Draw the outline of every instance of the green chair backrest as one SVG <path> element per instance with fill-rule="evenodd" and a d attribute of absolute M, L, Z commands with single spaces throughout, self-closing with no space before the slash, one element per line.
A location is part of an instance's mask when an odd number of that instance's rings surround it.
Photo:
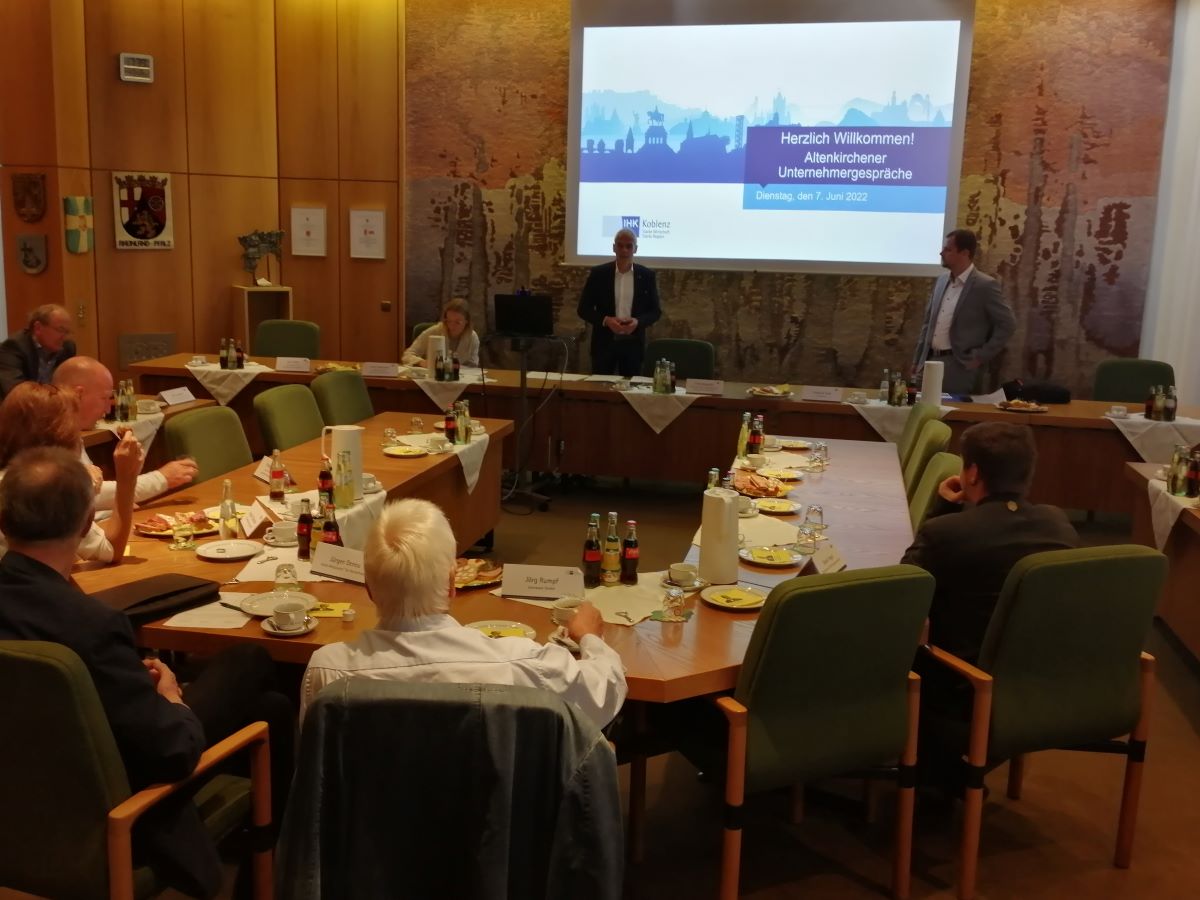
<path fill-rule="evenodd" d="M 306 385 L 290 384 L 269 389 L 255 396 L 252 402 L 264 440 L 265 452 L 269 454 L 275 449 L 283 450 L 319 437 L 325 424 L 312 392 Z"/>
<path fill-rule="evenodd" d="M 1167 386 L 1175 384 L 1174 368 L 1168 363 L 1155 360 L 1135 358 L 1104 359 L 1097 365 L 1094 376 L 1093 398 L 1100 401 L 1123 403 L 1143 403 L 1152 387 L 1158 385 Z"/>
<path fill-rule="evenodd" d="M 438 324 L 435 320 L 428 322 L 420 322 L 415 324 L 412 329 L 410 343 L 416 340 L 418 336 L 426 330 Z"/>
<path fill-rule="evenodd" d="M 933 419 L 924 423 L 919 433 L 903 470 L 903 477 L 906 495 L 911 502 L 921 478 L 930 460 L 937 454 L 946 450 L 951 438 L 951 428 L 939 420 Z"/>
<path fill-rule="evenodd" d="M 778 584 L 771 592 L 754 627 L 734 696 L 749 709 L 747 768 L 747 789 L 755 792 L 896 760 L 905 742 L 907 678 L 934 592 L 934 577 L 915 566 L 899 565 L 796 578 Z"/>
<path fill-rule="evenodd" d="M 716 362 L 714 346 L 706 341 L 687 339 L 657 339 L 649 342 L 645 351 L 642 374 L 648 376 L 653 374 L 655 364 L 660 359 L 667 359 L 675 363 L 677 380 L 681 382 L 689 378 L 711 379 L 715 377 Z"/>
<path fill-rule="evenodd" d="M 962 469 L 962 458 L 954 453 L 938 452 L 930 459 L 912 496 L 909 505 L 910 518 L 914 534 L 920 527 L 935 504 L 938 497 L 938 489 L 942 481 L 951 476 L 960 474 Z"/>
<path fill-rule="evenodd" d="M 931 404 L 920 403 L 911 407 L 905 421 L 905 425 L 897 445 L 897 450 L 902 471 L 905 467 L 915 445 L 916 439 L 925 423 L 938 417 L 938 406 Z"/>
<path fill-rule="evenodd" d="M 72 650 L 59 644 L 34 641 L 0 641 L 0 699 L 5 737 L 0 743 L 0 771 L 6 772 L 3 803 L 4 815 L 0 817 L 0 884 L 49 898 L 108 897 L 106 817 L 109 810 L 130 797 L 130 787 L 106 715 L 86 667 Z"/>
<path fill-rule="evenodd" d="M 163 427 L 169 455 L 172 459 L 187 455 L 196 461 L 199 470 L 194 481 L 205 481 L 251 463 L 253 459 L 239 416 L 228 407 L 210 407 L 186 412 L 167 418 Z"/>
<path fill-rule="evenodd" d="M 1139 660 L 1168 565 L 1162 553 L 1143 546 L 1125 545 L 1042 552 L 1025 557 L 1010 571 L 983 640 L 978 666 L 994 677 L 989 757 L 998 760 L 1036 749 L 1063 748 L 1117 737 L 1130 731 L 1139 715 Z"/>
<path fill-rule="evenodd" d="M 338 370 L 321 374 L 312 381 L 311 388 L 324 423 L 330 425 L 353 424 L 373 416 L 375 412 L 365 381 L 358 371 Z"/>
<path fill-rule="evenodd" d="M 252 345 L 251 354 L 259 356 L 273 356 L 298 357 L 311 359 L 320 358 L 320 328 L 316 323 L 302 320 L 268 319 L 258 324 Z"/>

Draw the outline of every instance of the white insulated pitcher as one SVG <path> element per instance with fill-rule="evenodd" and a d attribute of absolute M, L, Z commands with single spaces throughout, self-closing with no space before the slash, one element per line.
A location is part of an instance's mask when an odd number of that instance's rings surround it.
<path fill-rule="evenodd" d="M 354 497 L 356 501 L 363 499 L 362 473 L 362 440 L 365 429 L 358 425 L 324 426 L 321 437 L 321 453 L 330 459 L 335 468 L 341 451 L 349 451 L 352 477 L 354 488 Z M 326 435 L 330 435 L 330 447 L 326 449 Z"/>

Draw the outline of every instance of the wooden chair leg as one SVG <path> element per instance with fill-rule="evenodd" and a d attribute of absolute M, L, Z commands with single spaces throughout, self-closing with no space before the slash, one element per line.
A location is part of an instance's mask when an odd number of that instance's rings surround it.
<path fill-rule="evenodd" d="M 250 752 L 251 776 L 251 820 L 261 840 L 252 855 L 253 896 L 258 900 L 270 900 L 274 897 L 273 878 L 273 841 L 268 842 L 263 832 L 270 832 L 272 825 L 272 810 L 270 773 L 269 737 L 254 745 Z"/>
<path fill-rule="evenodd" d="M 737 900 L 740 874 L 740 854 L 742 838 L 742 828 L 733 829 L 726 827 L 723 834 L 721 871 L 719 893 L 720 900 Z"/>
<path fill-rule="evenodd" d="M 920 678 L 910 671 L 908 678 L 908 715 L 905 747 L 900 760 L 893 858 L 892 893 L 895 900 L 908 900 L 911 886 L 911 859 L 913 835 L 913 814 L 915 803 L 915 771 L 917 756 Z"/>
<path fill-rule="evenodd" d="M 804 784 L 794 784 L 791 789 L 791 813 L 790 820 L 792 825 L 798 825 L 802 823 L 804 818 L 805 803 Z"/>
<path fill-rule="evenodd" d="M 747 709 L 731 697 L 723 696 L 714 701 L 727 719 L 728 727 L 726 782 L 724 791 L 725 811 L 725 822 L 722 847 L 722 861 L 719 892 L 720 900 L 737 900 L 740 872 L 740 855 L 742 840 L 742 813 L 744 808 L 747 740 Z"/>
<path fill-rule="evenodd" d="M 1141 677 L 1140 682 L 1141 704 L 1139 719 L 1130 736 L 1118 826 L 1118 833 L 1113 865 L 1119 868 L 1128 868 L 1131 860 L 1143 772 L 1155 662 L 1154 658 L 1144 652 L 1141 657 Z"/>
<path fill-rule="evenodd" d="M 1010 760 L 1007 785 L 1007 797 L 1018 801 L 1021 797 L 1025 772 L 1026 755 L 1022 754 L 1014 757 Z"/>
<path fill-rule="evenodd" d="M 982 814 L 984 800 L 982 788 L 972 788 L 965 791 L 960 853 L 959 900 L 973 900 L 976 886 Z"/>

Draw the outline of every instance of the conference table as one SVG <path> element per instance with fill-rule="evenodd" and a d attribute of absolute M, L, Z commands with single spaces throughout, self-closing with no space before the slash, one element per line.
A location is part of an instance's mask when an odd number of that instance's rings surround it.
<path fill-rule="evenodd" d="M 724 382 L 719 395 L 699 396 L 660 433 L 656 433 L 609 382 L 565 380 L 543 374 L 528 380 L 529 407 L 533 414 L 528 433 L 528 468 L 570 474 L 703 483 L 710 467 L 726 465 L 735 445 L 742 411 L 763 414 L 770 434 L 800 434 L 827 439 L 882 441 L 879 435 L 852 404 L 803 399 L 799 384 L 791 398 L 749 396 L 749 383 Z M 1031 426 L 1040 456 L 1030 498 L 1068 508 L 1131 513 L 1135 496 L 1123 473 L 1124 464 L 1142 459 L 1105 413 L 1107 402 L 1076 400 L 1040 414 L 1006 412 L 984 403 L 947 403 L 951 408 L 943 420 L 952 428 L 954 450 L 963 430 L 978 421 L 1008 421 Z M 488 382 L 466 385 L 464 396 L 470 400 L 473 415 L 519 420 L 520 396 L 518 371 L 487 369 Z M 366 383 L 376 411 L 399 411 L 426 416 L 435 415 L 440 409 L 410 377 L 366 377 Z M 255 394 L 284 383 L 310 384 L 317 370 L 336 361 L 312 360 L 314 372 L 263 371 L 228 403 L 241 417 L 254 452 L 265 452 L 252 406 Z M 187 385 L 197 396 L 209 396 L 186 367 L 190 354 L 182 353 L 134 364 L 131 368 L 144 394 Z M 515 441 L 505 448 L 505 465 L 515 469 Z M 1182 407 L 1179 415 L 1200 416 L 1200 407 Z M 256 357 L 254 361 L 273 367 L 276 359 Z"/>

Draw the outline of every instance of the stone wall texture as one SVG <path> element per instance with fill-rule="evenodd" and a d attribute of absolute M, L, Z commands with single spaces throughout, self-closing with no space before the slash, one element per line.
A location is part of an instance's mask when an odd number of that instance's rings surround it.
<path fill-rule="evenodd" d="M 1097 0 L 1088 4 L 978 0 L 958 221 L 980 233 L 979 267 L 998 276 L 1019 324 L 1014 340 L 988 373 L 991 383 L 1017 376 L 1051 379 L 1087 396 L 1096 362 L 1114 355 L 1137 355 L 1150 262 L 1174 16 L 1172 0 Z M 555 296 L 558 332 L 582 338 L 585 331 L 573 310 L 587 270 L 562 264 L 566 214 L 566 143 L 570 0 L 455 0 L 408 0 L 406 9 L 407 103 L 407 322 L 431 320 L 445 299 L 463 296 L 481 321 L 486 297 L 524 286 Z M 932 280 L 917 278 L 663 270 L 658 273 L 665 314 L 651 336 L 701 338 L 716 344 L 720 376 L 726 379 L 868 386 L 877 384 L 882 368 L 909 363 Z"/>

